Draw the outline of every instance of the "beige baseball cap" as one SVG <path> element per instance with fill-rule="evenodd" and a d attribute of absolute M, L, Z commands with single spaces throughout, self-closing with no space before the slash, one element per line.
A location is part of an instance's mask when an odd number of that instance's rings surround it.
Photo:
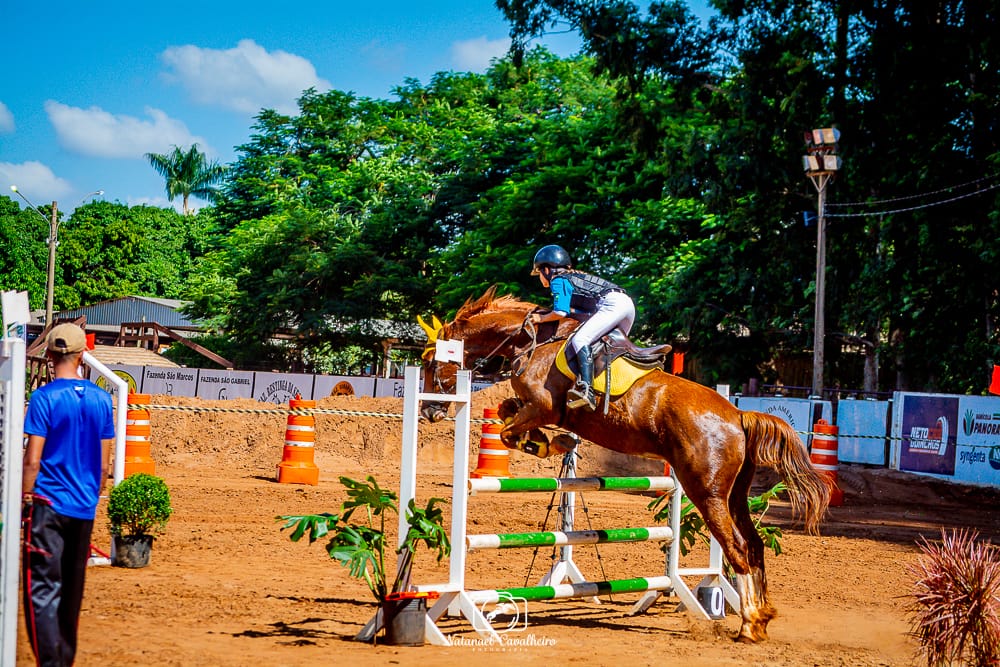
<path fill-rule="evenodd" d="M 64 354 L 73 353 L 84 351 L 87 347 L 87 343 L 85 333 L 77 324 L 68 323 L 56 325 L 49 333 L 46 340 L 46 345 L 48 350 Z"/>

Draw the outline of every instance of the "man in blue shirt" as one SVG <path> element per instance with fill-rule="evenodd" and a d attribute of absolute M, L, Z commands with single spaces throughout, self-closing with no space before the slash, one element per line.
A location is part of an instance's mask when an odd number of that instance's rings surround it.
<path fill-rule="evenodd" d="M 622 288 L 602 278 L 573 269 L 568 251 L 557 245 L 546 245 L 535 254 L 532 275 L 538 275 L 542 285 L 549 288 L 553 299 L 552 312 L 533 315 L 533 321 L 537 323 L 559 319 L 571 313 L 581 314 L 585 319 L 572 336 L 570 346 L 577 357 L 579 373 L 575 386 L 567 392 L 567 408 L 583 407 L 589 411 L 594 411 L 596 407 L 592 385 L 593 375 L 593 360 L 590 344 L 617 327 L 627 336 L 633 324 L 636 316 L 634 303 Z"/>
<path fill-rule="evenodd" d="M 108 466 L 114 429 L 111 395 L 79 375 L 87 340 L 81 327 L 68 323 L 55 326 L 46 338 L 46 353 L 55 378 L 32 393 L 25 418 L 25 432 L 28 437 L 23 463 L 24 552 L 22 561 L 24 606 L 27 634 L 39 665 L 72 665 L 76 654 L 78 620 L 83 596 L 85 575 L 96 509 L 108 476 Z"/>

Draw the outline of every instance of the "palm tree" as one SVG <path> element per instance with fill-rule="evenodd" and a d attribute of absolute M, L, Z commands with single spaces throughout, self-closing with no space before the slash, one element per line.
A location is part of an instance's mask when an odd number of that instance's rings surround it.
<path fill-rule="evenodd" d="M 145 156 L 156 171 L 166 179 L 166 191 L 170 202 L 175 196 L 181 195 L 183 199 L 182 208 L 185 215 L 189 214 L 188 198 L 192 195 L 213 202 L 218 194 L 214 185 L 222 179 L 227 168 L 214 161 L 209 163 L 204 153 L 198 151 L 198 144 L 194 143 L 186 153 L 175 145 L 169 154 L 146 153 Z"/>

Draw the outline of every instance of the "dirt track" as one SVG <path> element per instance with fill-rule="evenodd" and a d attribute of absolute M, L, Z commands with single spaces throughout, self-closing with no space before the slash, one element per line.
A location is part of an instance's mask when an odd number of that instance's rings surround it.
<path fill-rule="evenodd" d="M 738 625 L 733 615 L 718 623 L 693 623 L 672 598 L 661 599 L 645 615 L 626 615 L 638 595 L 623 596 L 597 604 L 584 600 L 530 603 L 527 646 L 485 647 L 476 645 L 471 625 L 460 617 L 442 620 L 441 629 L 466 646 L 407 648 L 365 645 L 350 640 L 375 611 L 366 588 L 326 555 L 320 545 L 292 544 L 274 521 L 277 515 L 336 510 L 344 497 L 337 477 L 374 475 L 385 488 L 397 489 L 401 424 L 393 418 L 318 416 L 315 460 L 322 474 L 318 487 L 274 483 L 273 478 L 281 457 L 285 420 L 279 415 L 166 411 L 153 409 L 153 456 L 172 493 L 175 515 L 154 548 L 152 565 L 141 570 L 91 567 L 82 619 L 78 665 L 327 665 L 331 663 L 453 665 L 474 659 L 478 665 L 534 664 L 547 661 L 578 664 L 779 665 L 910 665 L 919 662 L 916 643 L 907 636 L 906 595 L 911 587 L 904 568 L 918 556 L 917 537 L 939 538 L 942 527 L 973 527 L 995 542 L 1000 534 L 995 492 L 924 480 L 890 471 L 848 467 L 840 471 L 846 505 L 832 509 L 821 537 L 808 536 L 791 523 L 787 503 L 776 503 L 766 521 L 783 528 L 784 554 L 767 557 L 769 588 L 780 615 L 770 626 L 771 641 L 750 647 L 731 641 Z M 551 566 L 551 552 L 522 550 L 470 554 L 468 587 L 517 586 L 536 582 Z M 663 574 L 663 555 L 654 544 L 576 547 L 575 559 L 584 573 L 595 579 Z M 491 497 L 473 498 L 470 508 L 472 529 L 479 532 L 538 530 L 547 517 L 549 496 Z M 451 424 L 421 425 L 419 497 L 450 496 Z M 577 511 L 577 528 L 648 525 L 647 497 L 582 493 L 587 512 Z M 658 473 L 656 463 L 629 460 L 585 444 L 579 474 Z M 322 400 L 319 407 L 400 414 L 401 400 L 333 397 Z M 541 461 L 515 453 L 511 467 L 514 476 L 556 475 L 559 459 Z M 243 408 L 267 407 L 252 401 L 213 402 L 154 396 L 153 404 Z M 418 558 L 418 582 L 446 581 L 447 569 Z M 503 386 L 475 395 L 473 416 L 503 397 Z M 95 544 L 107 549 L 108 540 L 101 506 Z M 22 628 L 18 664 L 32 664 Z M 761 490 L 774 479 L 763 474 L 756 487 Z M 545 526 L 554 528 L 554 510 Z"/>

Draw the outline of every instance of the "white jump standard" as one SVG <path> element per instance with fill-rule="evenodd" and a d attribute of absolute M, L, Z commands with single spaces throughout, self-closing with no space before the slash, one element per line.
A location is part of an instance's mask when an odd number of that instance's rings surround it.
<path fill-rule="evenodd" d="M 464 616 L 482 638 L 501 642 L 500 636 L 482 610 L 482 606 L 514 600 L 528 601 L 591 597 L 615 593 L 646 592 L 632 612 L 645 610 L 663 593 L 673 591 L 687 611 L 705 619 L 710 618 L 699 602 L 696 593 L 700 587 L 717 586 L 730 606 L 739 610 L 739 596 L 724 576 L 720 549 L 713 539 L 709 568 L 679 569 L 679 530 L 682 490 L 672 477 L 611 477 L 535 479 L 469 478 L 470 438 L 471 376 L 470 371 L 458 371 L 455 394 L 422 393 L 419 386 L 420 368 L 408 366 L 405 370 L 402 453 L 399 504 L 403 508 L 415 497 L 419 408 L 421 401 L 447 401 L 455 404 L 455 452 L 453 464 L 451 541 L 452 549 L 449 565 L 449 581 L 441 583 L 417 585 L 416 590 L 437 592 L 441 597 L 427 612 L 425 627 L 427 640 L 436 645 L 452 645 L 435 623 L 446 613 Z M 471 535 L 467 534 L 468 500 L 470 494 L 492 493 L 571 492 L 584 491 L 637 491 L 660 490 L 671 493 L 671 526 L 572 531 L 564 522 L 563 530 L 495 535 Z M 470 550 L 524 548 L 551 545 L 568 549 L 575 544 L 594 544 L 661 540 L 669 545 L 664 575 L 594 582 L 578 580 L 583 577 L 574 571 L 571 583 L 562 584 L 563 575 L 547 577 L 537 586 L 471 591 L 465 589 L 466 558 Z M 370 639 L 383 626 L 380 611 L 358 635 L 357 639 Z M 701 580 L 693 589 L 683 580 L 684 576 L 701 576 Z M 407 527 L 406 519 L 401 514 L 399 536 L 405 536 Z"/>

